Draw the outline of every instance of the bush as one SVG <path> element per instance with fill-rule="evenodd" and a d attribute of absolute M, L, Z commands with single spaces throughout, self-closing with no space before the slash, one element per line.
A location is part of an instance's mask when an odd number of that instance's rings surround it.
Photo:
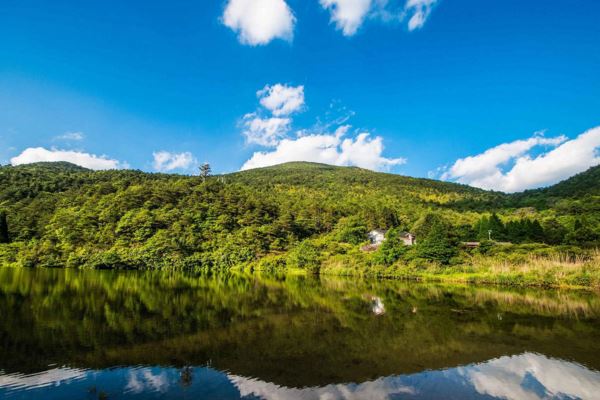
<path fill-rule="evenodd" d="M 317 246 L 309 240 L 305 240 L 288 253 L 286 261 L 287 266 L 290 268 L 297 268 L 306 270 L 312 273 L 319 273 L 321 265 L 321 255 Z"/>

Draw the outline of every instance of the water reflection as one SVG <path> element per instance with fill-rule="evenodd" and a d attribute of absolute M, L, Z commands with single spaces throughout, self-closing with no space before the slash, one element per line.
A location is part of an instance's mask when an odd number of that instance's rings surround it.
<path fill-rule="evenodd" d="M 593 371 L 574 363 L 553 359 L 537 354 L 527 353 L 519 356 L 504 357 L 477 365 L 458 369 L 458 374 L 463 377 L 478 393 L 500 398 L 530 400 L 544 399 L 553 397 L 559 398 L 595 399 L 600 398 L 600 373 Z"/>
<path fill-rule="evenodd" d="M 383 315 L 385 312 L 385 306 L 381 298 L 376 296 L 372 296 L 371 299 L 371 306 L 373 314 L 378 315 Z"/>
<path fill-rule="evenodd" d="M 251 399 L 280 400 L 341 400 L 362 399 L 381 400 L 405 398 L 418 399 L 442 398 L 447 399 L 464 399 L 495 398 L 513 400 L 572 399 L 596 399 L 600 397 L 600 373 L 571 362 L 555 359 L 532 353 L 525 353 L 521 355 L 500 358 L 477 364 L 438 371 L 429 371 L 415 374 L 391 376 L 360 383 L 345 383 L 331 384 L 320 387 L 291 388 L 260 380 L 226 373 L 207 367 L 177 369 L 173 368 L 142 367 L 84 371 L 65 368 L 54 369 L 31 376 L 0 376 L 0 394 L 12 398 L 62 398 L 93 397 L 99 393 L 101 397 L 114 399 L 127 398 L 179 398 L 183 396 L 198 399 Z"/>
<path fill-rule="evenodd" d="M 362 281 L 341 279 L 221 274 L 213 275 L 191 275 L 178 273 L 0 269 L 0 398 L 183 398 L 347 399 L 444 398 L 494 398 L 517 399 L 567 398 L 600 399 L 600 299 L 596 293 L 463 287 L 414 284 L 392 281 Z"/>

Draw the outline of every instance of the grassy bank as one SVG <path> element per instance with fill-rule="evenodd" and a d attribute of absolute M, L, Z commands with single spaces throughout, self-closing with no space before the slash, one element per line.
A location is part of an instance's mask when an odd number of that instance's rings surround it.
<path fill-rule="evenodd" d="M 396 263 L 390 266 L 370 266 L 366 268 L 358 263 L 335 258 L 325 261 L 320 271 L 323 275 L 368 276 L 442 282 L 507 285 L 508 286 L 555 287 L 600 289 L 600 250 L 596 250 L 587 256 L 571 257 L 560 254 L 548 257 L 538 256 L 533 255 L 519 262 L 511 262 L 499 257 L 474 256 L 468 264 L 452 266 L 444 266 L 437 264 Z"/>

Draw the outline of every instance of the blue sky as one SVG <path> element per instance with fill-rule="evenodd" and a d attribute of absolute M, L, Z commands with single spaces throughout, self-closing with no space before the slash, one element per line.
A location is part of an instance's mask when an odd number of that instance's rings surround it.
<path fill-rule="evenodd" d="M 368 168 L 421 177 L 431 176 L 497 190 L 514 191 L 549 184 L 600 163 L 600 70 L 600 2 L 564 0 L 395 0 L 254 0 L 98 2 L 3 0 L 0 4 L 0 158 L 2 164 L 61 158 L 89 163 L 90 156 L 105 157 L 90 164 L 98 169 L 112 166 L 189 173 L 201 162 L 210 162 L 216 172 L 226 172 L 299 158 Z"/>

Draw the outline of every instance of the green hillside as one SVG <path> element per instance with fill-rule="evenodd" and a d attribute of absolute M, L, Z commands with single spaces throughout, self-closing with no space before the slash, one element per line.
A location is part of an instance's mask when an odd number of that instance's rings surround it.
<path fill-rule="evenodd" d="M 513 199 L 523 204 L 535 205 L 539 208 L 559 206 L 561 201 L 572 207 L 578 207 L 579 211 L 584 213 L 595 212 L 600 212 L 600 165 L 591 168 L 584 172 L 576 175 L 557 184 L 546 188 L 526 191 L 513 196 Z"/>
<path fill-rule="evenodd" d="M 461 265 L 469 262 L 475 253 L 462 249 L 461 242 L 482 240 L 491 236 L 495 242 L 512 242 L 511 246 L 487 245 L 473 252 L 518 259 L 532 254 L 551 255 L 559 252 L 580 255 L 599 244 L 600 222 L 599 204 L 600 170 L 595 168 L 550 188 L 513 195 L 486 191 L 459 184 L 380 173 L 353 167 L 339 167 L 308 163 L 294 163 L 211 177 L 204 184 L 199 177 L 148 173 L 137 171 L 92 171 L 66 163 L 43 163 L 14 167 L 0 167 L 0 241 L 10 242 L 0 245 L 0 261 L 5 264 L 29 266 L 53 266 L 111 268 L 228 268 L 253 265 L 268 268 L 303 268 L 315 271 L 333 261 L 352 256 L 365 271 L 398 264 L 425 265 Z M 359 250 L 367 240 L 367 232 L 375 228 L 390 229 L 390 239 L 378 251 L 367 254 Z M 409 249 L 400 246 L 392 237 L 401 231 L 415 232 L 419 244 Z"/>

